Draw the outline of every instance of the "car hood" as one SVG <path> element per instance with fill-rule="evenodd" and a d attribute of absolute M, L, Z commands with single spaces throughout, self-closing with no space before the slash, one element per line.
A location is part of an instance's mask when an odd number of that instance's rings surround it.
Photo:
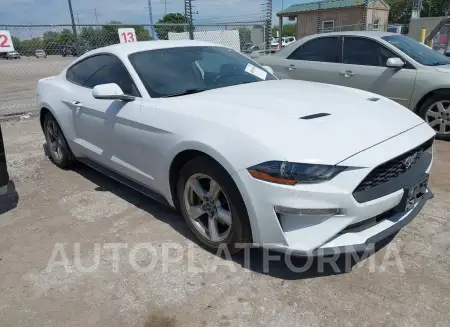
<path fill-rule="evenodd" d="M 273 80 L 221 88 L 191 95 L 172 98 L 185 108 L 194 108 L 189 114 L 246 134 L 275 151 L 289 161 L 313 163 L 336 164 L 355 154 L 424 123 L 423 120 L 406 108 L 391 100 L 375 94 L 355 89 L 326 84 L 293 80 Z"/>
<path fill-rule="evenodd" d="M 440 65 L 442 66 L 438 66 L 432 67 L 436 70 L 440 72 L 446 73 L 450 73 L 450 65 Z"/>

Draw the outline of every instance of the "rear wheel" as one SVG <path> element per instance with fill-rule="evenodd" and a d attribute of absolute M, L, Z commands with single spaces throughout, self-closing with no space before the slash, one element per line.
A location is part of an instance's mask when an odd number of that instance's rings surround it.
<path fill-rule="evenodd" d="M 239 251 L 243 248 L 237 244 L 251 243 L 251 230 L 248 215 L 243 201 L 238 189 L 229 175 L 223 168 L 211 159 L 204 157 L 198 157 L 188 162 L 182 169 L 178 180 L 177 191 L 181 212 L 191 230 L 204 247 L 213 252 L 223 245 L 233 254 Z"/>
<path fill-rule="evenodd" d="M 48 149 L 48 153 L 53 163 L 59 167 L 65 169 L 69 167 L 74 163 L 75 159 L 70 149 L 59 125 L 56 120 L 51 113 L 47 113 L 44 119 L 44 132 L 47 144 Z"/>
<path fill-rule="evenodd" d="M 428 99 L 424 102 L 419 110 L 418 114 L 435 130 L 437 139 L 450 141 L 450 93 L 437 93 Z"/>

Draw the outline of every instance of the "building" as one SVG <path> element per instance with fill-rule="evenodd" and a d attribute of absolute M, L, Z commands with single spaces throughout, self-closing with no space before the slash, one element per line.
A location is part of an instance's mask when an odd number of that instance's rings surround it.
<path fill-rule="evenodd" d="M 280 27 L 283 22 L 282 18 L 285 17 L 296 24 L 296 38 L 318 33 L 337 31 L 366 30 L 377 30 L 384 31 L 388 23 L 389 7 L 383 0 L 329 0 L 324 1 L 305 3 L 290 6 L 276 14 L 280 19 Z"/>

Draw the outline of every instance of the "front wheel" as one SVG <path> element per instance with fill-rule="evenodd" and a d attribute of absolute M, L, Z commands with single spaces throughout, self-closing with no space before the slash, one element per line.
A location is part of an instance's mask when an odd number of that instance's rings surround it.
<path fill-rule="evenodd" d="M 224 247 L 231 253 L 239 252 L 243 248 L 243 244 L 251 242 L 251 229 L 246 208 L 238 189 L 229 175 L 219 164 L 206 157 L 198 157 L 188 162 L 182 169 L 178 182 L 177 191 L 180 210 L 190 229 L 205 248 L 212 252 Z"/>
<path fill-rule="evenodd" d="M 48 152 L 50 158 L 55 165 L 61 168 L 65 169 L 69 168 L 74 163 L 75 159 L 69 147 L 60 127 L 58 123 L 51 113 L 47 113 L 44 119 L 44 132 L 46 140 Z"/>
<path fill-rule="evenodd" d="M 425 101 L 422 105 L 418 112 L 419 116 L 425 120 L 436 132 L 436 138 L 442 140 L 450 141 L 450 93 L 437 93 Z"/>

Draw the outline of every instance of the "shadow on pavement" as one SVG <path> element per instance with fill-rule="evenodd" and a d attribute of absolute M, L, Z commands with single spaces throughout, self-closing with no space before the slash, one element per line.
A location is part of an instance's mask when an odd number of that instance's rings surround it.
<path fill-rule="evenodd" d="M 14 183 L 13 181 L 9 181 L 8 185 L 6 187 L 6 193 L 2 195 L 0 195 L 0 214 L 6 213 L 7 212 L 17 207 L 17 206 L 19 199 L 18 193 L 16 192 Z"/>
<path fill-rule="evenodd" d="M 341 274 L 350 272 L 355 265 L 374 254 L 390 243 L 396 234 L 394 234 L 373 246 L 371 250 L 364 253 L 343 254 L 331 256 L 317 257 L 298 257 L 286 255 L 260 248 L 250 248 L 233 255 L 229 258 L 237 264 L 254 272 L 286 280 L 292 280 L 314 278 Z M 103 192 L 110 192 L 131 204 L 147 212 L 159 220 L 169 225 L 176 231 L 191 241 L 200 245 L 200 242 L 196 239 L 179 213 L 173 209 L 165 206 L 140 193 L 105 176 L 93 169 L 83 164 L 78 164 L 73 170 L 97 185 L 96 191 Z"/>

